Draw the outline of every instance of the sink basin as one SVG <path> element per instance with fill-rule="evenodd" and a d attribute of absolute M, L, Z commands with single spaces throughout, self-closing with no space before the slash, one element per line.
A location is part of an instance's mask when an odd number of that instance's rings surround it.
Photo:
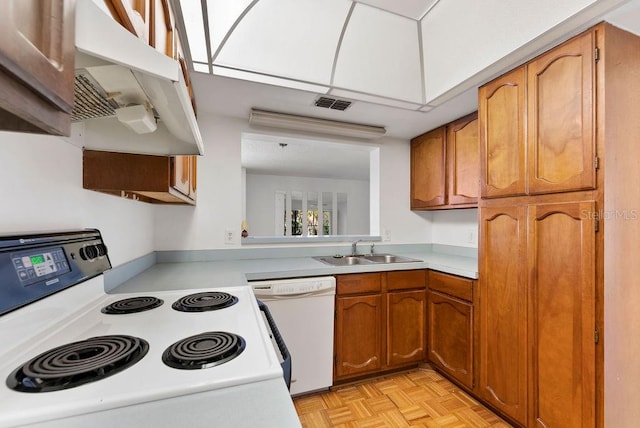
<path fill-rule="evenodd" d="M 389 254 L 370 254 L 366 255 L 362 254 L 356 255 L 338 256 L 328 256 L 314 257 L 315 259 L 327 264 L 334 266 L 364 265 L 371 264 L 387 264 L 398 263 L 419 262 L 423 261 L 421 260 Z"/>
<path fill-rule="evenodd" d="M 351 265 L 370 264 L 375 263 L 364 258 L 363 255 L 357 255 L 353 256 L 330 256 L 314 257 L 315 259 L 327 264 L 335 266 L 346 266 Z"/>

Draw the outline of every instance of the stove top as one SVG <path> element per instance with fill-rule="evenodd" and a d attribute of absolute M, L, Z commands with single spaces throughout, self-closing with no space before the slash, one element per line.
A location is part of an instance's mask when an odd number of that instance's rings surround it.
<path fill-rule="evenodd" d="M 181 298 L 172 305 L 173 309 L 183 312 L 203 312 L 223 309 L 232 306 L 238 302 L 238 298 L 235 296 L 225 292 L 215 291 L 209 291 L 207 292 L 203 292 L 190 294 Z"/>
<path fill-rule="evenodd" d="M 263 323 L 251 287 L 245 286 L 210 289 L 165 291 L 156 293 L 104 294 L 102 277 L 98 277 L 0 317 L 0 342 L 14 344 L 0 353 L 0 377 L 8 383 L 0 389 L 0 426 L 30 423 L 114 408 L 228 387 L 282 376 L 282 370 Z M 235 302 L 221 309 L 198 312 L 182 312 L 174 309 L 170 303 L 180 301 L 189 296 L 211 296 L 211 294 Z M 90 379 L 98 361 L 112 352 L 132 364 L 107 370 L 98 380 Z M 73 387 L 61 390 L 56 382 L 65 384 L 69 379 L 49 383 L 48 370 L 56 371 L 60 368 L 70 368 Z M 107 307 L 125 308 L 143 306 L 150 300 L 155 301 L 150 309 L 115 315 L 104 312 Z M 138 342 L 140 349 L 131 354 L 127 345 L 119 342 L 125 339 Z M 29 393 L 31 385 L 47 384 L 37 393 Z M 41 366 L 48 367 L 44 374 L 40 372 Z M 83 362 L 71 369 L 77 359 Z M 79 349 L 89 344 L 90 351 Z M 77 309 L 69 310 L 68 305 L 76 305 Z M 97 344 L 105 339 L 107 344 Z"/>

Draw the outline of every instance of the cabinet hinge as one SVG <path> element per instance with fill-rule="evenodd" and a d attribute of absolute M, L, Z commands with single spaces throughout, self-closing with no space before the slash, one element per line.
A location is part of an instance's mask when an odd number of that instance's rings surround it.
<path fill-rule="evenodd" d="M 594 340 L 595 344 L 598 344 L 599 342 L 599 330 L 596 328 L 594 331 Z"/>
<path fill-rule="evenodd" d="M 599 59 L 599 49 L 597 46 L 594 50 L 594 60 L 596 63 Z"/>
<path fill-rule="evenodd" d="M 598 170 L 599 168 L 599 157 L 596 156 L 594 159 L 594 164 L 595 170 Z"/>
<path fill-rule="evenodd" d="M 334 359 L 333 357 L 334 363 L 334 368 L 337 368 L 337 355 L 334 355 Z"/>
<path fill-rule="evenodd" d="M 594 230 L 595 232 L 599 232 L 599 219 L 595 219 L 594 222 Z"/>

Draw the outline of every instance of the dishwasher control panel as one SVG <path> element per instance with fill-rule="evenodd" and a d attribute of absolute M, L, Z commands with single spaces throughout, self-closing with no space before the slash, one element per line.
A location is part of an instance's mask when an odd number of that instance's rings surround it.
<path fill-rule="evenodd" d="M 324 277 L 320 278 L 292 279 L 284 280 L 262 281 L 252 283 L 252 287 L 256 296 L 263 296 L 268 295 L 279 296 L 305 294 L 335 290 L 335 278 L 331 277 Z"/>

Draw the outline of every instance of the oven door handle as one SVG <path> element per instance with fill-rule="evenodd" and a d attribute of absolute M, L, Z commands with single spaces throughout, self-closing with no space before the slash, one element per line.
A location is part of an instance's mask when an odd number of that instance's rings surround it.
<path fill-rule="evenodd" d="M 290 388 L 291 380 L 291 356 L 272 316 L 266 304 L 256 298 L 259 309 L 263 312 L 268 322 L 270 331 L 273 335 L 283 359 L 281 366 L 283 370 L 283 375 L 288 389 Z"/>

